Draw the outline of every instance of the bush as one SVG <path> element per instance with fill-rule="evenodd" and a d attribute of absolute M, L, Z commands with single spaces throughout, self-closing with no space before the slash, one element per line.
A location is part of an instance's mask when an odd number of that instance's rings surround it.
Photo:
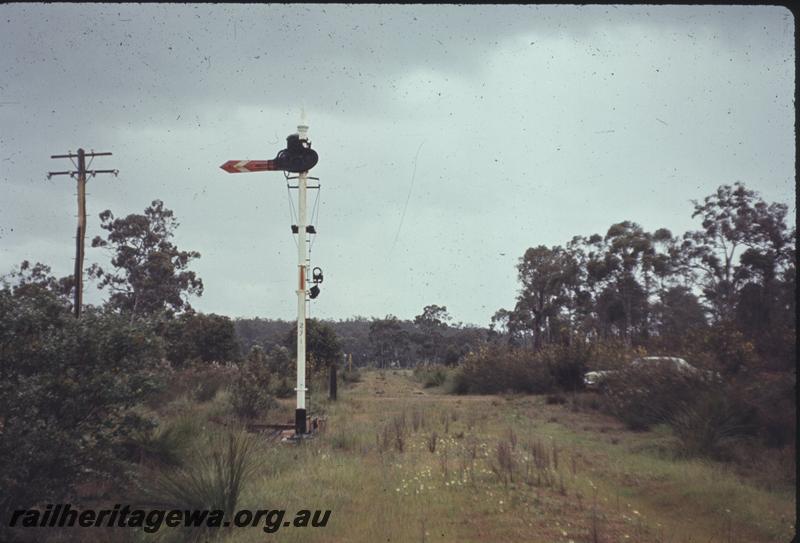
<path fill-rule="evenodd" d="M 511 349 L 495 345 L 482 346 L 478 351 L 467 355 L 461 370 L 461 374 L 456 377 L 458 389 L 480 394 L 496 394 L 508 392 L 544 393 L 554 389 L 555 382 L 548 369 L 532 352 L 520 349 Z"/>
<path fill-rule="evenodd" d="M 345 370 L 340 372 L 341 378 L 343 382 L 351 384 L 361 382 L 362 378 L 360 371 L 356 368 L 352 370 Z"/>
<path fill-rule="evenodd" d="M 152 408 L 158 410 L 174 399 L 184 396 L 202 403 L 212 400 L 221 389 L 231 386 L 239 372 L 236 366 L 231 364 L 208 363 L 197 361 L 177 369 L 168 366 L 162 369 L 162 378 L 165 383 L 160 393 L 148 398 L 147 405 Z"/>
<path fill-rule="evenodd" d="M 39 503 L 63 501 L 69 497 L 76 483 L 88 479 L 124 479 L 124 464 L 119 460 L 123 441 L 146 425 L 146 421 L 132 409 L 160 386 L 159 366 L 163 351 L 159 340 L 151 328 L 119 315 L 86 308 L 81 319 L 75 319 L 64 302 L 41 288 L 28 288 L 13 295 L 9 289 L 0 290 L 0 427 L 2 434 L 0 441 L 0 518 L 10 508 L 28 508 Z"/>
<path fill-rule="evenodd" d="M 222 365 L 216 362 L 209 363 L 197 363 L 192 365 L 187 371 L 179 372 L 179 375 L 189 387 L 195 400 L 202 403 L 213 400 L 218 392 L 232 384 L 236 375 L 235 367 L 230 365 Z"/>
<path fill-rule="evenodd" d="M 762 372 L 749 375 L 745 378 L 741 378 L 732 390 L 737 402 L 747 409 L 752 417 L 751 425 L 758 436 L 766 446 L 776 448 L 796 444 L 797 417 L 796 396 L 796 377 L 794 373 Z"/>
<path fill-rule="evenodd" d="M 267 411 L 276 405 L 274 398 L 268 393 L 271 379 L 267 366 L 267 359 L 262 348 L 254 345 L 247 357 L 232 388 L 231 400 L 234 411 L 238 417 L 248 420 L 260 415 L 265 415 Z"/>
<path fill-rule="evenodd" d="M 446 383 L 446 391 L 451 394 L 464 395 L 470 393 L 469 382 L 462 368 L 458 368 L 451 372 L 448 380 Z"/>
<path fill-rule="evenodd" d="M 732 458 L 732 446 L 749 432 L 748 416 L 742 411 L 742 404 L 736 406 L 724 390 L 714 390 L 701 395 L 692 403 L 677 409 L 670 419 L 670 424 L 680 443 L 681 453 L 692 456 L 707 456 L 721 460 L 728 460 Z"/>
<path fill-rule="evenodd" d="M 269 349 L 267 356 L 267 365 L 270 373 L 274 376 L 280 376 L 290 380 L 294 380 L 297 372 L 296 365 L 296 360 L 292 358 L 288 349 L 279 345 L 274 345 Z"/>
<path fill-rule="evenodd" d="M 434 365 L 419 365 L 414 368 L 413 374 L 416 380 L 422 383 L 424 388 L 430 388 L 440 386 L 444 384 L 447 378 L 447 372 L 445 368 Z"/>
<path fill-rule="evenodd" d="M 609 377 L 606 382 L 607 409 L 621 420 L 632 430 L 648 430 L 653 424 L 668 423 L 676 413 L 691 406 L 695 398 L 708 392 L 709 384 L 700 379 L 665 368 L 633 368 L 629 367 Z"/>
<path fill-rule="evenodd" d="M 182 465 L 198 431 L 198 420 L 188 417 L 184 417 L 159 426 L 152 426 L 133 434 L 124 445 L 128 458 L 141 464 L 160 466 L 173 467 Z"/>
<path fill-rule="evenodd" d="M 285 376 L 282 376 L 276 383 L 273 390 L 273 394 L 278 398 L 287 398 L 292 397 L 295 393 L 294 387 L 292 382 Z"/>
<path fill-rule="evenodd" d="M 587 364 L 590 358 L 592 349 L 590 345 L 575 340 L 571 345 L 549 345 L 536 355 L 548 368 L 556 387 L 565 391 L 575 391 L 583 388 L 583 377 L 587 370 Z"/>
<path fill-rule="evenodd" d="M 626 367 L 630 361 L 636 358 L 647 356 L 647 351 L 642 347 L 632 347 L 625 344 L 623 340 L 619 339 L 606 339 L 593 344 L 586 363 L 588 371 L 605 370 L 617 370 Z"/>
<path fill-rule="evenodd" d="M 182 313 L 178 318 L 164 317 L 159 324 L 159 329 L 165 340 L 166 356 L 175 367 L 185 366 L 191 362 L 222 362 L 235 361 L 239 355 L 239 348 L 236 339 L 234 324 L 230 318 L 214 314 L 190 313 Z"/>

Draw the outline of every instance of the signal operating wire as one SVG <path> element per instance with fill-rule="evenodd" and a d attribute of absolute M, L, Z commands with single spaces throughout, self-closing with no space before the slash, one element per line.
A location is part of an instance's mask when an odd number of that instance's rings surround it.
<path fill-rule="evenodd" d="M 316 227 L 318 225 L 319 209 L 319 205 L 321 186 L 318 181 L 317 187 L 317 191 L 314 204 L 312 211 L 311 224 Z M 309 254 L 313 246 L 316 239 L 316 234 L 312 234 L 311 242 L 309 248 Z"/>
<path fill-rule="evenodd" d="M 287 196 L 289 201 L 290 211 L 290 224 L 296 224 L 296 212 L 294 208 L 294 204 L 291 195 L 291 190 L 289 185 L 287 181 Z M 296 246 L 298 246 L 298 241 L 292 235 L 292 238 Z"/>

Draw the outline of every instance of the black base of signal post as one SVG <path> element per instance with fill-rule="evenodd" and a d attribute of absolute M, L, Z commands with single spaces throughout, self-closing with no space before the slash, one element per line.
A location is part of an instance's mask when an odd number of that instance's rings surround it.
<path fill-rule="evenodd" d="M 296 409 L 295 422 L 295 436 L 301 436 L 307 434 L 307 417 L 305 409 Z"/>

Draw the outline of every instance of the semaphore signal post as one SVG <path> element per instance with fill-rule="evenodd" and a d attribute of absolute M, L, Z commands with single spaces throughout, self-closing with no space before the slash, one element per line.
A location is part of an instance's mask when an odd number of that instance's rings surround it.
<path fill-rule="evenodd" d="M 296 389 L 297 404 L 295 418 L 295 437 L 301 437 L 307 434 L 307 427 L 305 367 L 306 363 L 306 310 L 309 259 L 308 254 L 307 233 L 317 233 L 312 225 L 307 225 L 307 209 L 308 171 L 316 165 L 318 158 L 316 151 L 312 150 L 308 135 L 308 128 L 303 119 L 297 129 L 297 133 L 287 137 L 287 148 L 279 152 L 274 160 L 230 160 L 219 166 L 228 173 L 241 173 L 267 171 L 284 171 L 287 180 L 297 178 L 298 202 L 298 225 L 292 225 L 292 231 L 298 234 L 297 298 L 297 384 Z M 316 283 L 322 282 L 322 273 L 316 274 L 316 268 L 312 281 Z M 319 289 L 315 284 L 311 289 L 311 298 L 317 297 Z M 296 173 L 297 177 L 291 177 L 287 173 Z"/>

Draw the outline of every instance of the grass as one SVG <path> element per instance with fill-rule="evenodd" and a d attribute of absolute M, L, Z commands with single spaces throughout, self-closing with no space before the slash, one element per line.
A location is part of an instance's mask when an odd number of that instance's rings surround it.
<path fill-rule="evenodd" d="M 643 543 L 736 542 L 789 541 L 794 532 L 795 512 L 794 485 L 776 485 L 770 490 L 724 464 L 674 456 L 671 452 L 676 438 L 663 426 L 650 432 L 630 432 L 615 420 L 590 409 L 573 408 L 582 401 L 551 403 L 543 396 L 453 396 L 423 386 L 407 371 L 385 372 L 370 371 L 341 389 L 338 402 L 329 402 L 318 392 L 314 400 L 328 418 L 326 432 L 298 446 L 257 441 L 252 460 L 260 466 L 241 486 L 236 508 L 287 509 L 287 516 L 300 509 L 332 510 L 330 521 L 325 528 L 283 528 L 271 535 L 258 528 L 228 530 L 222 540 L 227 542 L 300 541 L 348 542 L 353 541 L 517 541 L 569 543 L 627 541 Z M 223 393 L 210 402 L 193 406 L 195 417 L 218 416 L 226 402 Z M 291 419 L 294 410 L 290 399 L 269 415 L 273 423 Z"/>

